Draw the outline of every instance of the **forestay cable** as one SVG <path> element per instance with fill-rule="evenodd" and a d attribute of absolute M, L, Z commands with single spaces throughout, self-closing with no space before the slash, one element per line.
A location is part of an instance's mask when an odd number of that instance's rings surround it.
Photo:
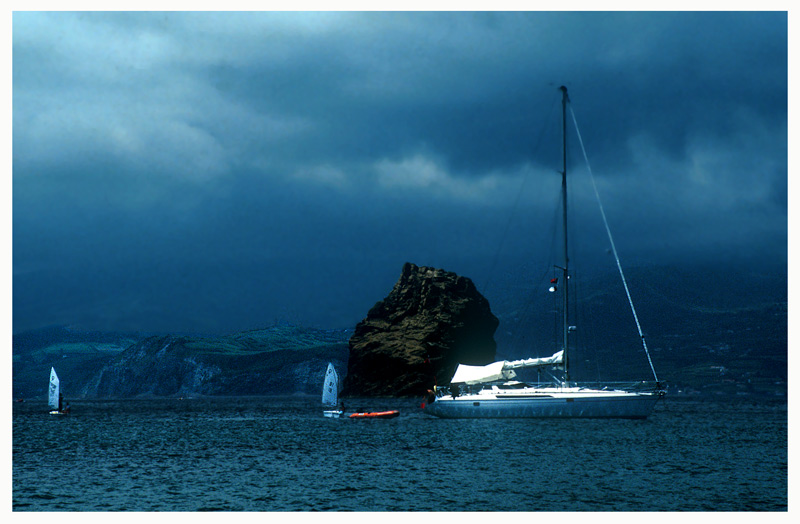
<path fill-rule="evenodd" d="M 583 156 L 587 167 L 602 218 L 610 243 L 611 247 L 631 309 L 642 343 L 643 347 L 656 382 L 659 382 L 658 378 L 649 353 L 646 342 L 634 305 L 620 261 L 609 225 L 608 224 L 604 210 L 591 168 L 582 139 L 574 112 L 570 103 L 569 108 Z"/>

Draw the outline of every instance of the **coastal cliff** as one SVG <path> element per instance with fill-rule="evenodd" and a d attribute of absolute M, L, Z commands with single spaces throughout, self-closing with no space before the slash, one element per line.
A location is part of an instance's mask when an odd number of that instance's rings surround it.
<path fill-rule="evenodd" d="M 497 346 L 493 337 L 499 321 L 491 312 L 488 301 L 480 294 L 470 279 L 448 271 L 406 263 L 399 279 L 389 294 L 369 311 L 366 318 L 359 323 L 349 341 L 349 360 L 342 395 L 353 397 L 386 396 L 396 397 L 421 395 L 436 384 L 447 384 L 459 363 L 478 365 L 493 362 Z"/>
<path fill-rule="evenodd" d="M 132 345 L 117 355 L 96 372 L 80 391 L 81 396 L 97 398 L 150 396 L 257 395 L 318 394 L 328 361 L 343 365 L 346 358 L 346 347 L 342 331 L 305 330 L 287 327 L 245 332 L 226 337 L 213 338 L 169 335 L 148 337 Z"/>

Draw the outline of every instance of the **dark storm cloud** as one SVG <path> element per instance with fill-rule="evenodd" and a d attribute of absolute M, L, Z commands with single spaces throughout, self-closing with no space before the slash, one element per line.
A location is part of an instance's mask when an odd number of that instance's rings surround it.
<path fill-rule="evenodd" d="M 558 86 L 567 83 L 589 157 L 624 254 L 641 263 L 685 256 L 752 255 L 786 257 L 787 18 L 785 13 L 15 13 L 13 38 L 14 136 L 14 329 L 56 322 L 147 330 L 232 331 L 280 320 L 349 326 L 388 291 L 405 260 L 444 267 L 485 282 L 510 216 L 514 233 L 506 237 L 503 263 L 512 267 L 547 240 L 558 186 Z M 575 191 L 579 203 L 590 195 Z"/>

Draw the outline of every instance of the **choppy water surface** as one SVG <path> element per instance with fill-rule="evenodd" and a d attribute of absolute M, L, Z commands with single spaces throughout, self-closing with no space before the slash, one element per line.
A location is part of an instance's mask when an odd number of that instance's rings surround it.
<path fill-rule="evenodd" d="M 404 511 L 706 511 L 785 511 L 787 507 L 787 412 L 786 403 L 681 401 L 666 399 L 648 420 L 441 420 L 421 414 L 416 401 L 364 401 L 365 409 L 399 408 L 402 416 L 389 420 L 336 420 L 323 418 L 317 398 L 227 398 L 175 400 L 72 401 L 73 413 L 68 416 L 49 416 L 43 402 L 15 403 L 13 415 L 13 510 L 18 511 L 206 511 L 303 511 L 307 510 Z"/>

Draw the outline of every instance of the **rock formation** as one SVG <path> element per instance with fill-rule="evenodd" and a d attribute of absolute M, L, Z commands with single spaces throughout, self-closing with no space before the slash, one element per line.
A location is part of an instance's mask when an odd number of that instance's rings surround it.
<path fill-rule="evenodd" d="M 293 327 L 262 329 L 223 337 L 155 336 L 141 340 L 107 361 L 82 388 L 81 397 L 121 397 L 154 396 L 159 397 L 213 395 L 279 395 L 300 394 L 319 395 L 328 361 L 340 367 L 347 359 L 347 348 L 343 332 L 314 330 Z"/>
<path fill-rule="evenodd" d="M 497 345 L 492 337 L 500 321 L 491 313 L 488 301 L 479 293 L 470 279 L 443 270 L 406 263 L 399 280 L 387 297 L 372 308 L 365 319 L 358 324 L 349 342 L 349 360 L 342 395 L 353 397 L 386 396 L 413 396 L 422 395 L 435 384 L 447 384 L 452 376 L 458 363 L 480 365 L 493 362 Z"/>

